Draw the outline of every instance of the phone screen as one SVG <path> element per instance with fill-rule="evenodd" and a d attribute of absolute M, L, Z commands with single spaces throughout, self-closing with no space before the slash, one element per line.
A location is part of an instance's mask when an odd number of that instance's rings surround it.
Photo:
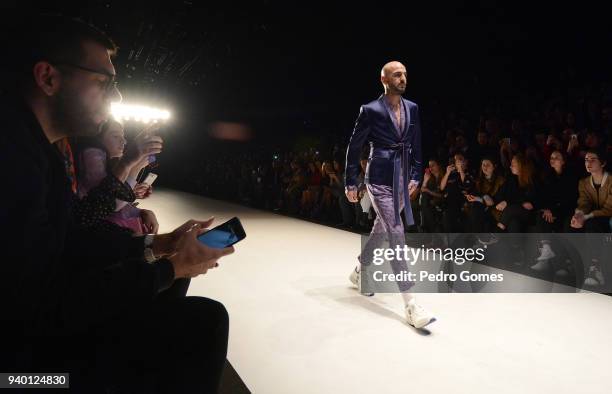
<path fill-rule="evenodd" d="M 152 185 L 155 180 L 156 180 L 157 176 L 157 175 L 153 173 L 149 173 L 145 179 L 142 183 L 149 184 L 147 185 Z"/>
<path fill-rule="evenodd" d="M 236 217 L 214 228 L 199 236 L 198 240 L 209 247 L 216 248 L 223 248 L 228 247 L 238 242 L 246 237 L 245 232 L 238 218 Z"/>

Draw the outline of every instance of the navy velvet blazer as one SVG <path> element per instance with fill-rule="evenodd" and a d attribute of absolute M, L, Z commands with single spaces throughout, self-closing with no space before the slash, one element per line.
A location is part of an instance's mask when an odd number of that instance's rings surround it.
<path fill-rule="evenodd" d="M 406 162 L 403 167 L 408 175 L 406 181 L 415 180 L 421 182 L 422 161 L 421 128 L 417 104 L 402 98 L 408 112 L 407 125 L 400 136 L 383 101 L 384 95 L 375 100 L 362 106 L 349 142 L 346 155 L 345 186 L 356 186 L 358 176 L 360 172 L 360 157 L 363 145 L 368 142 L 371 146 L 365 177 L 365 183 L 370 184 L 393 186 L 394 164 L 394 159 L 388 155 L 383 154 L 386 147 L 404 144 Z"/>

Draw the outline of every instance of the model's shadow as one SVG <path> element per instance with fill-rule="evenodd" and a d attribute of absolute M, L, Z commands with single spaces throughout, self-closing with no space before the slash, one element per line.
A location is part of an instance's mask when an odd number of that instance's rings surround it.
<path fill-rule="evenodd" d="M 379 296 L 375 295 L 371 297 L 361 295 L 352 287 L 347 289 L 355 294 L 351 296 L 346 295 L 347 287 L 325 287 L 306 291 L 305 294 L 310 297 L 333 301 L 348 306 L 367 310 L 382 317 L 393 319 L 410 328 L 420 335 L 426 336 L 431 335 L 431 331 L 426 328 L 417 329 L 407 323 L 404 317 L 390 308 Z M 432 323 L 436 320 L 434 319 Z"/>

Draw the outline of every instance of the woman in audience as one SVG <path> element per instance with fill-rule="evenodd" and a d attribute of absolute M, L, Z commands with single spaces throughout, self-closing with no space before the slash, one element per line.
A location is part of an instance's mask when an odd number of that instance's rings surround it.
<path fill-rule="evenodd" d="M 448 233 L 459 232 L 463 230 L 464 216 L 463 214 L 466 203 L 465 194 L 470 192 L 474 184 L 474 180 L 468 169 L 468 162 L 463 153 L 457 151 L 453 157 L 453 163 L 449 164 L 440 184 L 440 190 L 445 193 L 445 207 L 443 215 L 444 231 Z"/>
<path fill-rule="evenodd" d="M 420 202 L 422 218 L 422 224 L 423 232 L 430 233 L 439 232 L 443 232 L 442 223 L 442 214 L 444 206 L 444 195 L 440 188 L 441 181 L 443 176 L 442 172 L 442 168 L 438 159 L 430 159 L 428 167 L 425 171 L 420 197 Z"/>
<path fill-rule="evenodd" d="M 494 199 L 496 209 L 502 212 L 497 227 L 510 233 L 520 233 L 525 232 L 527 228 L 535 219 L 535 209 L 537 205 L 537 185 L 534 172 L 533 164 L 525 158 L 524 154 L 518 153 L 512 158 L 510 167 L 511 173 L 510 177 L 505 181 L 503 186 L 496 195 Z"/>
<path fill-rule="evenodd" d="M 150 187 L 146 185 L 137 185 L 136 180 L 141 170 L 149 164 L 149 155 L 141 155 L 128 170 L 126 181 L 128 193 L 120 190 L 116 193 L 108 194 L 96 205 L 88 204 L 87 208 L 76 209 L 76 214 L 79 222 L 86 226 L 106 228 L 109 222 L 120 228 L 138 235 L 157 232 L 158 228 L 157 219 L 152 211 L 136 208 L 132 203 L 136 197 L 145 198 L 150 194 Z M 102 126 L 101 133 L 80 152 L 78 192 L 79 198 L 84 202 L 89 194 L 101 194 L 97 188 L 109 175 L 113 174 L 113 168 L 117 166 L 123 155 L 126 142 L 123 127 L 120 123 L 114 120 L 110 120 Z M 133 143 L 146 143 L 146 137 L 143 137 Z M 133 190 L 137 194 L 130 195 L 129 190 Z"/>
<path fill-rule="evenodd" d="M 578 180 L 574 173 L 566 165 L 566 157 L 562 150 L 557 149 L 552 151 L 549 159 L 550 167 L 545 176 L 543 182 L 543 187 L 540 194 L 541 197 L 540 210 L 536 218 L 537 233 L 562 232 L 573 214 L 578 194 Z"/>
<path fill-rule="evenodd" d="M 497 222 L 500 220 L 501 212 L 496 209 L 494 201 L 497 194 L 504 183 L 504 177 L 498 174 L 496 161 L 491 157 L 485 156 L 481 161 L 480 172 L 475 184 L 474 189 L 472 193 L 466 194 L 466 198 L 469 203 L 468 216 L 468 231 L 474 233 L 482 233 L 494 231 Z"/>
<path fill-rule="evenodd" d="M 585 169 L 591 175 L 579 181 L 579 196 L 575 213 L 571 219 L 571 226 L 574 231 L 593 233 L 609 233 L 612 214 L 612 180 L 609 173 L 605 169 L 607 162 L 605 153 L 598 149 L 588 149 L 585 156 Z M 605 282 L 600 262 L 602 257 L 600 252 L 602 247 L 600 238 L 588 237 L 587 243 L 591 242 L 592 246 L 587 247 L 593 255 L 584 285 L 593 286 L 602 286 Z"/>

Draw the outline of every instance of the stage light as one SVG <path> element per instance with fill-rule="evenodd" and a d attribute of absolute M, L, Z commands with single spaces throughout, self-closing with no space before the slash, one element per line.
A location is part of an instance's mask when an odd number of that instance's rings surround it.
<path fill-rule="evenodd" d="M 111 103 L 111 113 L 114 118 L 119 121 L 128 121 L 132 120 L 143 123 L 156 123 L 160 121 L 167 121 L 171 116 L 169 111 L 141 105 L 137 105 L 118 103 Z"/>

